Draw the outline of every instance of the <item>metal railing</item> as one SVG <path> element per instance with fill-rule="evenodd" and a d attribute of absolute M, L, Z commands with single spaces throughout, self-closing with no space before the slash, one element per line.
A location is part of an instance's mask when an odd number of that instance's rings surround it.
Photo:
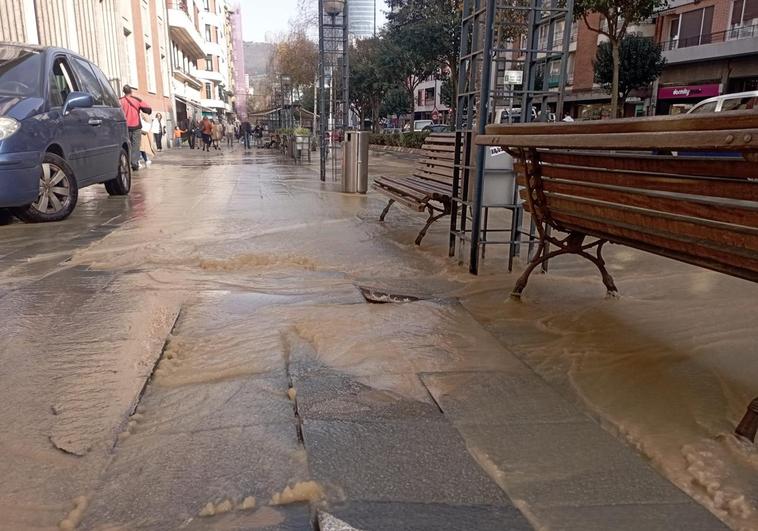
<path fill-rule="evenodd" d="M 167 4 L 167 8 L 170 9 L 182 10 L 189 16 L 190 14 L 189 9 L 188 0 L 168 0 Z"/>
<path fill-rule="evenodd" d="M 668 41 L 662 43 L 663 50 L 666 51 L 702 45 L 726 42 L 736 40 L 758 37 L 758 25 L 752 25 L 748 26 L 738 26 L 727 30 L 680 39 L 676 39 Z"/>

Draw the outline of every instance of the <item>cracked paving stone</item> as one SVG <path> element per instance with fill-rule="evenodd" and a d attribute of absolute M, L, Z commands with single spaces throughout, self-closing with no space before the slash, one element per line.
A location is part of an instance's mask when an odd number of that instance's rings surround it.
<path fill-rule="evenodd" d="M 305 420 L 303 424 L 304 444 L 308 451 L 309 465 L 314 479 L 325 487 L 331 499 L 340 500 L 342 493 L 348 500 L 441 503 L 460 505 L 488 505 L 509 506 L 510 502 L 504 494 L 481 469 L 469 454 L 458 432 L 451 426 L 442 422 L 428 422 L 420 426 L 418 422 L 354 422 Z"/>
<path fill-rule="evenodd" d="M 293 424 L 286 423 L 179 433 L 141 435 L 137 433 L 119 443 L 114 459 L 103 476 L 82 524 L 83 529 L 112 526 L 160 531 L 174 529 L 196 517 L 207 503 L 218 503 L 228 499 L 236 503 L 248 496 L 254 496 L 261 507 L 290 482 L 306 480 L 308 476 L 306 461 Z"/>
<path fill-rule="evenodd" d="M 507 531 L 532 530 L 532 527 L 518 510 L 511 506 L 460 506 L 443 504 L 404 503 L 388 502 L 352 502 L 342 506 L 338 506 L 325 511 L 319 511 L 318 518 L 320 531 L 382 531 L 386 530 L 399 531 Z"/>

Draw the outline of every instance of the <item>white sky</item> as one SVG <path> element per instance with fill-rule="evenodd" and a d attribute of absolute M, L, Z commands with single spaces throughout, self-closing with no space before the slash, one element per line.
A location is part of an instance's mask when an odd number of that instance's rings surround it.
<path fill-rule="evenodd" d="M 277 34 L 288 32 L 288 21 L 297 15 L 297 0 L 239 0 L 241 11 L 243 40 L 259 42 L 274 41 Z M 377 0 L 377 23 L 380 27 L 384 20 L 382 11 L 386 10 L 386 4 L 384 0 Z M 315 4 L 319 0 L 311 0 Z"/>

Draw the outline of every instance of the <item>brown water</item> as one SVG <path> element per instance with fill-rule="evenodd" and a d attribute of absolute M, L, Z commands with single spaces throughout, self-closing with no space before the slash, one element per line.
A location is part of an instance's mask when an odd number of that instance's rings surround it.
<path fill-rule="evenodd" d="M 473 277 L 447 259 L 445 223 L 437 224 L 420 249 L 411 243 L 423 220 L 395 206 L 383 226 L 375 220 L 383 204 L 375 198 L 345 196 L 317 183 L 310 170 L 277 165 L 263 158 L 250 166 L 162 169 L 161 177 L 140 184 L 131 215 L 112 232 L 68 253 L 69 260 L 54 266 L 117 275 L 117 279 L 85 301 L 81 317 L 49 317 L 67 324 L 66 342 L 34 337 L 35 298 L 22 290 L 18 304 L 28 309 L 27 317 L 4 325 L 17 339 L 0 338 L 7 359 L 17 360 L 0 372 L 7 386 L 0 409 L 5 426 L 16 434 L 2 437 L 5 500 L 0 506 L 17 528 L 60 521 L 83 490 L 72 487 L 55 493 L 41 486 L 48 478 L 60 478 L 78 469 L 73 485 L 88 485 L 107 458 L 107 449 L 123 426 L 140 375 L 151 368 L 149 352 L 158 352 L 179 307 L 200 309 L 186 314 L 180 333 L 170 336 L 154 384 L 170 389 L 255 375 L 281 368 L 295 350 L 307 350 L 310 357 L 384 393 L 381 398 L 404 397 L 427 402 L 430 396 L 417 377 L 419 372 L 502 369 L 501 343 L 506 345 L 565 396 L 576 401 L 651 460 L 670 479 L 735 529 L 758 529 L 758 449 L 730 435 L 750 399 L 758 393 L 758 286 L 616 246 L 606 257 L 623 296 L 607 300 L 594 270 L 570 258 L 554 261 L 549 276 L 534 275 L 522 303 L 506 297 L 515 277 L 501 273 L 503 261 L 491 254 L 480 277 Z M 359 284 L 422 298 L 413 304 L 370 305 L 360 297 Z M 13 286 L 19 277 L 36 278 L 35 264 L 48 264 L 50 253 L 10 264 L 0 280 L 0 286 Z M 63 285 L 50 284 L 41 296 L 63 308 L 72 305 Z M 269 493 L 281 501 L 318 488 L 274 485 Z M 83 454 L 91 472 L 81 472 L 82 462 L 49 446 L 48 439 L 70 452 Z M 255 294 L 221 311 L 216 303 L 234 294 Z M 23 357 L 29 346 L 57 354 L 40 365 L 38 356 Z M 28 226 L 12 226 L 7 238 L 35 237 Z M 278 520 L 275 507 L 267 512 L 227 517 Z M 56 391 L 35 399 L 35 390 L 57 381 Z M 120 326 L 86 326 L 99 320 Z M 49 411 L 61 403 L 60 415 Z M 94 343 L 91 355 L 81 356 Z"/>

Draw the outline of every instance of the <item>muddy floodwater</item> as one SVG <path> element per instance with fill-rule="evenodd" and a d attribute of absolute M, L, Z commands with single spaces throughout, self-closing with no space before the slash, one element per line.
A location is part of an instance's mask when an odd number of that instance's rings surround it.
<path fill-rule="evenodd" d="M 493 514 L 544 529 L 563 529 L 550 517 L 566 507 L 531 492 L 514 469 L 499 464 L 467 421 L 442 422 L 449 398 L 476 382 L 464 382 L 467 374 L 518 374 L 568 404 L 566 424 L 585 414 L 635 455 L 675 485 L 673 505 L 684 507 L 691 497 L 731 529 L 758 530 L 758 448 L 731 435 L 750 400 L 758 395 L 758 285 L 617 246 L 609 247 L 606 260 L 622 296 L 609 300 L 593 266 L 568 257 L 551 261 L 549 274 L 533 276 L 521 302 L 507 298 L 517 274 L 507 274 L 501 250 L 488 251 L 481 275 L 474 277 L 447 256 L 447 220 L 437 223 L 419 248 L 412 243 L 424 217 L 395 205 L 384 223 L 378 222 L 382 197 L 339 194 L 335 182 L 319 183 L 316 163 L 297 166 L 268 151 L 203 154 L 173 149 L 136 177 L 129 198 L 108 198 L 101 186 L 80 191 L 80 204 L 69 220 L 53 225 L 0 225 L 0 517 L 0 529 L 311 529 L 313 506 L 332 508 L 355 501 L 495 508 Z M 366 438 L 403 452 L 391 434 L 412 447 L 414 436 L 460 441 L 445 447 L 432 446 L 420 472 L 378 466 L 371 486 L 348 478 L 357 467 L 372 472 L 368 459 L 353 466 L 336 447 L 359 448 Z M 412 166 L 408 156 L 372 154 L 371 175 L 403 175 Z M 463 467 L 455 475 L 442 469 L 418 491 L 412 480 L 446 459 Z M 374 304 L 365 299 L 360 288 L 405 296 L 409 302 Z M 479 412 L 496 425 L 500 405 L 478 396 Z M 338 529 L 339 518 L 326 515 L 321 528 Z M 627 479 L 620 471 L 608 484 L 622 486 Z"/>

